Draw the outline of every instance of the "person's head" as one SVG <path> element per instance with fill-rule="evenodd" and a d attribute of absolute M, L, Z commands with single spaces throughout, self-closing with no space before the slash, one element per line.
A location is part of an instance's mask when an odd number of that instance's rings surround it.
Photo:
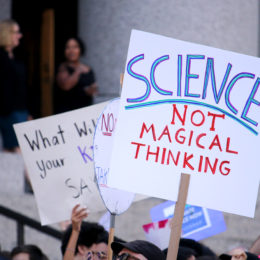
<path fill-rule="evenodd" d="M 97 223 L 85 222 L 83 221 L 81 225 L 81 229 L 79 235 L 76 248 L 75 251 L 75 255 L 79 254 L 84 255 L 86 255 L 90 249 L 93 244 L 97 241 L 99 235 L 105 231 L 104 227 L 100 225 Z M 67 246 L 72 230 L 72 228 L 70 224 L 65 232 L 64 232 L 62 240 L 61 250 L 63 255 L 64 255 Z"/>
<path fill-rule="evenodd" d="M 18 246 L 14 248 L 11 252 L 11 259 L 14 260 L 48 260 L 48 258 L 43 253 L 40 248 L 35 245 L 25 245 L 23 246 Z"/>
<path fill-rule="evenodd" d="M 195 260 L 197 255 L 196 256 L 196 252 L 193 249 L 185 247 L 179 247 L 177 256 L 177 260 Z"/>
<path fill-rule="evenodd" d="M 13 21 L 15 20 L 7 19 L 9 20 L 4 20 L 0 22 L 0 47 L 13 49 L 19 45 L 22 35 L 20 31 L 20 28 L 17 22 Z"/>
<path fill-rule="evenodd" d="M 210 256 L 216 256 L 216 255 L 211 249 L 199 242 L 192 239 L 182 238 L 180 240 L 179 246 L 182 247 L 189 248 L 195 251 L 197 257 L 206 255 Z"/>
<path fill-rule="evenodd" d="M 96 241 L 90 248 L 88 255 L 88 260 L 107 260 L 108 258 L 108 243 L 109 235 L 107 231 L 105 229 L 105 231 L 99 234 Z M 121 239 L 116 236 L 114 236 L 114 241 L 124 243 L 125 241 Z"/>
<path fill-rule="evenodd" d="M 177 260 L 193 260 L 197 259 L 197 255 L 195 251 L 193 249 L 186 247 L 179 246 L 177 256 Z M 164 253 L 166 257 L 168 253 L 168 248 L 167 248 L 163 250 L 163 254 Z"/>
<path fill-rule="evenodd" d="M 79 61 L 80 57 L 85 53 L 85 47 L 81 39 L 77 37 L 71 37 L 66 41 L 65 48 L 65 57 L 67 61 L 71 62 L 75 62 Z"/>
<path fill-rule="evenodd" d="M 90 248 L 89 250 L 89 254 L 87 259 L 96 260 L 106 260 L 108 256 L 108 238 L 109 236 L 107 231 L 106 230 L 103 232 L 98 234 L 97 240 L 95 242 Z"/>
<path fill-rule="evenodd" d="M 221 254 L 219 257 L 220 260 L 255 260 L 260 259 L 257 257 L 259 256 L 249 252 L 246 252 L 244 249 L 240 248 L 236 248 L 232 250 L 227 254 Z"/>
<path fill-rule="evenodd" d="M 117 260 L 165 260 L 165 256 L 161 250 L 158 247 L 151 243 L 147 241 L 141 240 L 134 240 L 136 241 L 126 242 L 125 243 L 119 242 L 113 242 L 111 245 L 112 250 L 115 255 L 114 259 Z"/>

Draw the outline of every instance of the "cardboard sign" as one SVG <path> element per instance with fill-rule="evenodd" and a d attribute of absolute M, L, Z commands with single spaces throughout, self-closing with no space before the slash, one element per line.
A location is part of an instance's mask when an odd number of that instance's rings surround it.
<path fill-rule="evenodd" d="M 193 239 L 198 241 L 212 236 L 225 231 L 226 227 L 224 219 L 222 212 L 217 211 L 190 205 L 186 205 L 184 212 L 184 215 L 182 227 L 182 238 L 188 238 Z M 175 206 L 175 202 L 168 201 L 158 205 L 154 207 L 150 210 L 150 214 L 153 222 L 157 222 L 163 220 L 173 217 L 173 214 Z"/>
<path fill-rule="evenodd" d="M 106 185 L 111 173 L 109 168 L 111 155 L 113 147 L 114 136 L 116 128 L 118 111 L 119 107 L 119 98 L 110 102 L 105 108 L 99 118 L 97 124 L 94 139 L 94 158 L 95 172 L 98 185 L 100 193 L 106 207 L 110 213 L 118 215 L 124 212 L 128 209 L 132 202 L 134 198 L 135 194 L 130 192 L 123 191 L 118 189 L 110 188 Z"/>
<path fill-rule="evenodd" d="M 187 173 L 191 176 L 187 204 L 253 217 L 254 213 L 259 183 L 259 167 L 258 148 L 260 144 L 259 133 L 260 110 L 259 73 L 260 60 L 257 58 L 173 39 L 139 31 L 133 31 L 131 36 L 126 66 L 113 153 L 111 160 L 111 174 L 108 185 L 112 187 L 169 200 L 177 200 L 177 195 L 181 173 Z"/>
<path fill-rule="evenodd" d="M 14 126 L 33 188 L 39 211 L 41 222 L 44 225 L 70 219 L 72 209 L 75 204 L 79 203 L 89 208 L 90 212 L 97 211 L 105 209 L 99 194 L 97 186 L 94 180 L 93 149 L 93 137 L 98 117 L 107 103 L 102 103 L 96 105 L 40 119 L 14 125 Z"/>

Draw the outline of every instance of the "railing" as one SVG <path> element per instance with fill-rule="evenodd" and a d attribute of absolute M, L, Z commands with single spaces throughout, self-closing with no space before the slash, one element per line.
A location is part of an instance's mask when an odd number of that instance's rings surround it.
<path fill-rule="evenodd" d="M 25 225 L 31 228 L 35 229 L 40 232 L 48 235 L 54 238 L 61 240 L 62 236 L 62 232 L 59 231 L 53 228 L 45 226 L 41 226 L 39 222 L 24 215 L 16 212 L 5 207 L 0 205 L 0 215 L 4 215 L 4 216 L 14 220 L 17 224 L 17 245 L 19 246 L 24 245 L 24 227 Z"/>

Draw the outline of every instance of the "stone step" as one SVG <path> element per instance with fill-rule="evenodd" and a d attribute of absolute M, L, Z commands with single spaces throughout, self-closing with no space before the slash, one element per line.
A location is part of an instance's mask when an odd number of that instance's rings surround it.
<path fill-rule="evenodd" d="M 34 219 L 39 221 L 39 217 L 36 202 L 33 195 L 24 194 L 24 167 L 23 160 L 21 155 L 0 152 L 0 204 Z M 219 254 L 238 246 L 249 248 L 255 239 L 259 236 L 260 230 L 260 193 L 257 202 L 255 219 L 224 213 L 224 217 L 228 229 L 224 232 L 202 241 L 206 245 L 213 249 L 217 253 Z M 150 198 L 143 201 L 134 203 L 125 213 L 116 218 L 116 224 L 115 235 L 126 240 L 145 239 L 144 233 L 142 229 L 142 225 L 151 222 L 149 214 L 150 209 L 164 200 Z M 61 259 L 60 248 L 60 242 L 36 231 L 26 227 L 25 232 L 25 242 L 35 244 L 41 247 L 46 254 L 53 260 Z M 16 226 L 15 222 L 0 215 L 0 243 L 3 249 L 10 250 L 15 246 L 16 240 Z M 97 222 L 104 212 L 102 213 L 90 214 L 88 220 Z M 58 228 L 55 224 L 53 227 Z"/>
<path fill-rule="evenodd" d="M 0 205 L 4 206 L 10 209 L 33 219 L 39 222 L 39 217 L 35 199 L 33 195 L 25 194 L 24 189 L 24 163 L 21 155 L 12 153 L 0 152 Z M 26 226 L 25 229 L 25 244 L 36 244 L 52 259 L 56 260 L 61 259 L 60 246 L 60 241 L 50 237 Z M 17 243 L 16 222 L 1 215 L 0 216 L 0 244 L 2 249 L 7 250 L 11 250 Z M 56 224 L 53 228 L 59 228 Z"/>

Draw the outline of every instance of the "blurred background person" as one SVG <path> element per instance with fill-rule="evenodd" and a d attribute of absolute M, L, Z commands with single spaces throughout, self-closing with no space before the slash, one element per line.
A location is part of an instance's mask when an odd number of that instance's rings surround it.
<path fill-rule="evenodd" d="M 95 81 L 95 76 L 93 70 L 89 66 L 84 64 L 80 61 L 80 57 L 85 53 L 85 47 L 82 41 L 78 37 L 69 38 L 66 42 L 64 52 L 65 56 L 65 61 L 59 66 L 57 75 L 56 80 L 55 105 L 55 112 L 57 113 L 64 112 L 88 106 L 93 104 L 93 98 L 97 93 L 97 85 Z"/>
<path fill-rule="evenodd" d="M 26 72 L 25 67 L 23 63 L 15 59 L 13 51 L 19 44 L 22 37 L 19 25 L 13 20 L 4 20 L 0 22 L 0 131 L 2 135 L 3 143 L 3 150 L 11 152 L 20 152 L 16 136 L 13 128 L 13 124 L 25 121 L 29 118 L 27 99 Z"/>

